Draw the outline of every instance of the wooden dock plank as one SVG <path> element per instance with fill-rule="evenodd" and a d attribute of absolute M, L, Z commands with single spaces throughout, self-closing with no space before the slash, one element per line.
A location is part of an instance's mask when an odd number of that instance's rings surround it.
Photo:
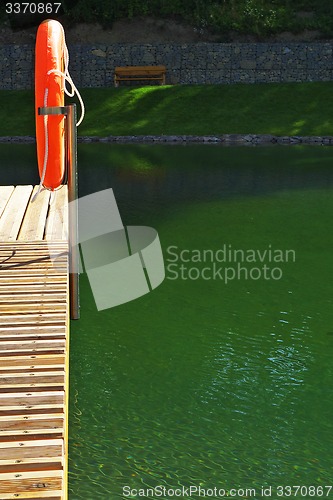
<path fill-rule="evenodd" d="M 43 500 L 46 498 L 49 500 L 63 500 L 63 496 L 58 496 L 58 492 L 56 491 L 52 492 L 47 491 L 42 494 L 40 493 L 31 493 L 25 492 L 21 493 L 17 493 L 14 495 L 10 494 L 9 496 L 5 493 L 1 495 L 1 500 L 6 500 L 10 499 L 17 500 Z"/>
<path fill-rule="evenodd" d="M 3 443 L 0 452 L 0 459 L 8 459 L 11 457 L 5 455 L 10 453 L 10 449 L 12 451 L 21 449 L 25 453 L 22 453 L 22 458 L 34 458 L 32 457 L 38 458 L 38 451 L 40 456 L 44 457 L 48 457 L 52 448 L 57 451 L 56 455 L 57 457 L 62 456 L 62 451 L 63 441 L 60 439 L 55 439 L 51 440 L 37 440 L 33 442 L 29 441 L 21 441 L 17 443 L 11 442 Z"/>
<path fill-rule="evenodd" d="M 47 475 L 49 477 L 45 477 L 45 473 L 46 472 L 42 471 L 42 476 L 32 477 L 24 477 L 23 472 L 21 477 L 17 478 L 13 477 L 12 479 L 0 478 L 0 498 L 5 498 L 1 495 L 15 491 L 20 493 L 33 492 L 36 496 L 36 489 L 40 490 L 45 488 L 49 491 L 59 491 L 62 486 L 62 479 L 63 474 L 58 474 L 56 478 L 50 473 L 54 471 L 49 471 Z M 15 498 L 19 498 L 21 497 L 12 497 Z M 23 496 L 22 498 L 28 498 Z"/>
<path fill-rule="evenodd" d="M 0 357 L 0 372 L 8 367 L 19 368 L 17 367 L 22 367 L 26 370 L 30 368 L 33 369 L 38 367 L 42 367 L 57 366 L 64 368 L 65 358 L 65 354 L 55 355 L 56 354 L 48 355 L 30 355 L 17 356 L 5 357 Z"/>
<path fill-rule="evenodd" d="M 14 186 L 0 186 L 0 216 L 1 216 L 14 190 Z"/>
<path fill-rule="evenodd" d="M 56 371 L 51 371 L 39 372 L 27 370 L 26 374 L 22 376 L 22 373 L 16 372 L 5 375 L 0 373 L 0 384 L 6 382 L 10 384 L 14 382 L 15 383 L 23 383 L 27 380 L 35 382 L 59 382 L 59 383 L 64 381 L 65 374 L 64 369 L 62 372 Z"/>
<path fill-rule="evenodd" d="M 0 340 L 7 338 L 13 339 L 18 338 L 26 338 L 24 339 L 33 338 L 54 338 L 52 337 L 61 338 L 65 338 L 65 335 L 61 326 L 49 327 L 44 328 L 40 326 L 35 328 L 31 327 L 20 326 L 22 327 L 7 327 L 9 328 L 2 327 L 0 335 Z"/>
<path fill-rule="evenodd" d="M 15 494 L 15 496 L 12 494 L 2 494 L 1 499 L 2 500 L 43 500 L 46 498 L 49 500 L 62 500 L 63 498 L 62 496 L 58 496 L 63 492 L 55 491 L 53 492 L 43 492 L 43 494 L 39 493 L 38 493 L 36 497 L 36 493 L 19 493 Z"/>
<path fill-rule="evenodd" d="M 22 432 L 22 430 L 43 429 L 59 429 L 63 430 L 64 418 L 56 414 L 51 415 L 40 415 L 36 414 L 36 415 L 23 416 L 17 415 L 10 417 L 0 417 L 1 435 L 5 432 L 19 431 Z"/>
<path fill-rule="evenodd" d="M 47 404 L 43 405 L 20 405 L 4 406 L 0 408 L 0 415 L 2 416 L 9 415 L 7 416 L 25 414 L 23 415 L 38 414 L 36 413 L 43 414 L 47 414 L 57 412 L 63 414 L 64 412 L 64 404 L 54 404 L 50 405 Z"/>
<path fill-rule="evenodd" d="M 40 392 L 18 393 L 0 393 L 0 406 L 10 406 L 14 405 L 23 407 L 29 405 L 42 405 L 63 404 L 64 400 L 64 391 L 51 391 L 47 392 Z"/>
<path fill-rule="evenodd" d="M 19 476 L 25 479 L 38 478 L 42 478 L 44 474 L 45 475 L 44 471 L 29 471 L 25 472 L 22 472 Z M 0 474 L 0 480 L 15 480 L 16 478 L 14 474 L 12 473 L 6 473 L 6 472 Z M 56 470 L 52 471 L 52 470 L 48 472 L 48 476 L 51 477 L 61 477 L 62 475 L 62 471 Z"/>
<path fill-rule="evenodd" d="M 18 325 L 27 326 L 33 326 L 34 324 L 42 326 L 51 325 L 63 325 L 65 322 L 62 312 L 58 312 L 53 314 L 47 313 L 44 310 L 44 314 L 27 314 L 24 316 L 16 314 L 8 314 L 0 316 L 0 328 L 11 326 L 14 327 Z"/>
<path fill-rule="evenodd" d="M 13 286 L 11 289 L 10 286 L 0 286 L 0 293 L 4 300 L 9 297 L 13 297 L 13 300 L 18 299 L 22 296 L 34 297 L 37 296 L 51 297 L 55 295 L 59 297 L 63 297 L 67 298 L 67 294 L 63 290 L 61 286 L 56 284 L 51 286 L 52 288 L 47 287 L 45 283 L 41 285 L 25 286 L 19 287 Z"/>
<path fill-rule="evenodd" d="M 68 197 L 68 193 L 67 186 L 63 186 L 62 188 L 58 190 L 53 193 L 53 200 L 51 200 L 48 217 L 46 223 L 44 238 L 46 240 L 68 240 L 68 225 L 65 223 L 68 219 L 68 207 L 67 203 Z"/>
<path fill-rule="evenodd" d="M 4 442 L 10 442 L 14 441 L 16 442 L 23 439 L 26 440 L 33 439 L 31 440 L 40 439 L 63 438 L 63 432 L 64 426 L 62 421 L 61 427 L 56 428 L 52 428 L 52 426 L 40 429 L 38 428 L 28 429 L 30 428 L 26 428 L 15 430 L 11 429 L 8 431 L 4 431 L 6 430 L 0 432 L 0 445 Z"/>
<path fill-rule="evenodd" d="M 43 500 L 46 498 L 49 500 L 61 500 L 63 499 L 62 492 L 60 491 L 48 491 L 42 492 L 38 491 L 38 493 L 35 492 L 31 493 L 27 492 L 19 493 L 14 494 L 16 495 L 3 493 L 1 496 L 1 500 Z"/>
<path fill-rule="evenodd" d="M 61 456 L 59 457 L 46 457 L 40 456 L 42 457 L 33 458 L 29 458 L 21 459 L 17 460 L 17 463 L 22 464 L 26 463 L 27 464 L 38 464 L 39 460 L 41 463 L 48 464 L 57 464 L 61 463 Z M 11 466 L 14 464 L 13 459 L 3 459 L 1 460 L 0 461 L 0 466 L 2 467 Z M 41 415 L 36 415 L 34 416 L 38 417 Z"/>
<path fill-rule="evenodd" d="M 16 340 L 20 339 L 24 340 L 47 339 L 61 339 L 66 338 L 60 326 L 52 327 L 52 328 L 47 326 L 44 328 L 39 326 L 38 328 L 28 327 L 22 326 L 24 327 L 11 327 L 7 328 L 3 327 L 0 334 L 0 342 L 6 339 L 11 340 Z"/>
<path fill-rule="evenodd" d="M 22 459 L 0 460 L 0 473 L 9 472 L 24 472 L 36 470 L 36 471 L 41 470 L 45 471 L 50 470 L 59 470 L 63 469 L 62 457 L 40 457 L 38 458 L 30 458 Z"/>
<path fill-rule="evenodd" d="M 35 186 L 32 193 L 22 224 L 20 231 L 18 235 L 18 240 L 25 241 L 43 240 L 46 223 L 46 220 L 48 212 L 50 196 L 50 191 L 43 188 L 38 194 L 39 186 Z"/>
<path fill-rule="evenodd" d="M 47 382 L 40 382 L 36 383 L 28 382 L 24 384 L 0 384 L 0 393 L 12 393 L 25 392 L 29 391 L 32 392 L 55 391 L 64 390 L 64 383 L 58 382 L 53 383 Z M 0 431 L 1 433 L 1 428 Z"/>
<path fill-rule="evenodd" d="M 53 301 L 36 301 L 26 304 L 24 303 L 22 304 L 14 302 L 12 306 L 7 302 L 3 304 L 0 301 L 0 314 L 4 313 L 6 315 L 24 314 L 25 312 L 30 313 L 32 309 L 36 314 L 41 314 L 44 312 L 52 314 L 56 312 L 62 312 L 66 310 L 66 302 L 61 301 L 57 302 Z"/>
<path fill-rule="evenodd" d="M 21 290 L 15 293 L 11 292 L 4 292 L 1 289 L 1 302 L 2 304 L 10 302 L 11 303 L 21 304 L 33 303 L 37 301 L 35 300 L 40 300 L 44 302 L 49 302 L 53 301 L 58 302 L 67 302 L 67 294 L 61 290 L 57 291 L 50 289 L 45 288 L 45 290 L 35 291 L 28 293 Z"/>
<path fill-rule="evenodd" d="M 17 239 L 22 222 L 32 191 L 32 186 L 17 186 L 10 198 L 0 219 L 0 241 L 13 241 Z"/>
<path fill-rule="evenodd" d="M 3 342 L 0 341 L 0 351 L 13 350 L 32 350 L 37 348 L 40 349 L 57 348 L 61 348 L 65 347 L 65 341 L 57 339 L 55 340 L 46 339 L 41 339 L 26 341 L 22 341 L 21 339 L 17 339 L 19 340 L 11 341 L 6 340 Z"/>

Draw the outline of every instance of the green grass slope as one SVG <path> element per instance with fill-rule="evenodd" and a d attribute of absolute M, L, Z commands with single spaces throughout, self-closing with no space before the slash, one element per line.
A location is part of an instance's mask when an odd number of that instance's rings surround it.
<path fill-rule="evenodd" d="M 79 134 L 103 136 L 114 135 L 137 135 L 146 134 L 157 135 L 190 134 L 199 135 L 241 133 L 287 135 L 333 135 L 333 117 L 329 104 L 332 97 L 333 83 L 329 82 L 311 83 L 211 85 L 189 85 L 106 88 L 100 89 L 83 89 L 82 94 L 86 107 L 86 117 L 79 129 Z M 34 100 L 32 91 L 0 91 L 0 135 L 34 135 Z"/>

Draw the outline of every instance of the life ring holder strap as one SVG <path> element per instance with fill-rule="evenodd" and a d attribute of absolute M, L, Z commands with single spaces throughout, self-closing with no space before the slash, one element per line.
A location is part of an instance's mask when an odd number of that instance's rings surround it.
<path fill-rule="evenodd" d="M 44 116 L 47 115 L 65 115 L 65 117 L 68 113 L 68 107 L 66 106 L 54 106 L 50 107 L 38 107 L 38 115 Z"/>

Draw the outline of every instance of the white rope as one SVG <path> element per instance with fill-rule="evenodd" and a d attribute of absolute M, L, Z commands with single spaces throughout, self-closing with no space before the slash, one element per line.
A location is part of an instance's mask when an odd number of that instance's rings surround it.
<path fill-rule="evenodd" d="M 39 186 L 37 191 L 33 197 L 31 201 L 33 203 L 41 191 L 42 190 L 45 177 L 48 159 L 48 117 L 49 116 L 45 115 L 43 117 L 44 121 L 44 125 L 45 147 L 44 155 L 43 168 L 42 175 L 41 177 Z M 43 103 L 44 107 L 47 107 L 48 93 L 48 88 L 45 88 L 44 98 L 44 102 Z"/>
<path fill-rule="evenodd" d="M 44 155 L 43 170 L 41 178 L 41 186 L 44 182 L 48 158 L 48 146 L 49 148 L 48 139 L 48 117 L 49 116 L 45 115 L 43 116 L 44 120 L 44 124 L 45 144 L 45 150 Z M 49 92 L 48 88 L 45 89 L 44 98 L 44 107 L 47 107 L 48 93 Z"/>
<path fill-rule="evenodd" d="M 85 112 L 85 108 L 84 103 L 81 96 L 70 75 L 69 70 L 69 54 L 65 39 L 65 34 L 62 26 L 62 30 L 64 45 L 64 72 L 59 71 L 61 70 L 53 69 L 48 71 L 47 75 L 54 74 L 64 78 L 64 90 L 66 94 L 70 97 L 74 97 L 76 94 L 81 106 L 81 115 L 76 125 L 78 127 L 82 122 L 84 118 Z M 70 83 L 71 88 L 69 90 L 66 86 L 66 82 Z"/>
<path fill-rule="evenodd" d="M 48 71 L 47 75 L 53 74 L 52 73 L 64 78 L 65 82 L 67 81 L 71 86 L 72 88 L 70 92 L 66 87 L 66 85 L 64 85 L 64 90 L 66 94 L 70 97 L 74 97 L 75 93 L 76 94 L 80 103 L 81 107 L 81 114 L 80 118 L 76 124 L 77 127 L 81 124 L 84 118 L 85 110 L 84 104 L 81 96 L 73 81 L 69 74 L 69 73 L 62 72 L 59 70 L 53 69 Z"/>

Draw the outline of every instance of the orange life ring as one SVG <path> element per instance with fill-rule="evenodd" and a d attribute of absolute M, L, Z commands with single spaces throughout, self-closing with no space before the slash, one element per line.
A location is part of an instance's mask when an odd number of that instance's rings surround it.
<path fill-rule="evenodd" d="M 39 174 L 44 187 L 51 190 L 57 189 L 63 182 L 65 171 L 65 144 L 64 137 L 65 119 L 63 115 L 38 115 L 38 107 L 64 106 L 64 80 L 63 76 L 64 68 L 64 51 L 65 43 L 62 25 L 57 20 L 45 20 L 40 25 L 37 32 L 35 54 L 35 105 L 36 127 L 37 154 Z"/>

